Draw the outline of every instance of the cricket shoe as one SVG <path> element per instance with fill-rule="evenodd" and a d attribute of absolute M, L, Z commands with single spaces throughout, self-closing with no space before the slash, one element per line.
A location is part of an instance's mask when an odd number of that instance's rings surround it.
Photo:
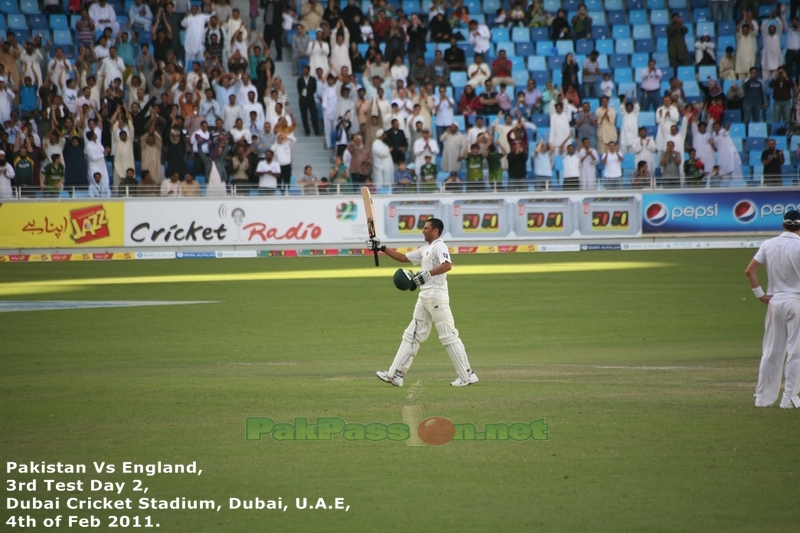
<path fill-rule="evenodd" d="M 780 403 L 780 408 L 785 409 L 796 408 L 800 408 L 800 398 L 796 395 L 790 398 L 783 397 Z"/>
<path fill-rule="evenodd" d="M 377 371 L 376 374 L 378 378 L 387 383 L 389 383 L 397 387 L 403 387 L 403 377 L 396 374 L 391 379 L 387 371 Z"/>
<path fill-rule="evenodd" d="M 461 387 L 462 386 L 468 386 L 475 383 L 479 382 L 479 378 L 474 372 L 470 371 L 468 377 L 469 377 L 468 381 L 463 381 L 459 376 L 455 381 L 451 382 L 451 386 Z"/>

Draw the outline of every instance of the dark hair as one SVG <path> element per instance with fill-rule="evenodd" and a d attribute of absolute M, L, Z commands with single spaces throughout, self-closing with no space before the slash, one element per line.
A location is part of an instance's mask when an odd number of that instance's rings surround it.
<path fill-rule="evenodd" d="M 648 164 L 644 161 L 640 161 L 637 166 L 638 169 L 640 169 L 647 165 Z"/>
<path fill-rule="evenodd" d="M 426 222 L 430 223 L 432 228 L 437 230 L 438 231 L 438 235 L 441 236 L 443 232 L 444 228 L 444 224 L 443 224 L 442 220 L 441 220 L 437 218 L 429 218 Z"/>

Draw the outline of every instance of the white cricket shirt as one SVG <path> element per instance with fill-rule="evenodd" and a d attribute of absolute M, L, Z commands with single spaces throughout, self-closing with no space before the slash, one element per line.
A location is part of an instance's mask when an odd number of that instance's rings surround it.
<path fill-rule="evenodd" d="M 445 262 L 452 263 L 448 248 L 441 239 L 437 239 L 432 243 L 407 254 L 406 257 L 413 265 L 421 265 L 422 270 L 430 271 L 440 266 Z M 447 290 L 446 272 L 438 275 L 432 276 L 431 281 L 420 286 L 421 293 L 431 291 L 435 289 L 442 289 Z"/>
<path fill-rule="evenodd" d="M 773 300 L 780 300 L 800 297 L 800 236 L 790 232 L 784 232 L 779 236 L 765 241 L 756 254 L 754 259 L 766 267 L 769 280 L 767 294 L 773 295 Z"/>

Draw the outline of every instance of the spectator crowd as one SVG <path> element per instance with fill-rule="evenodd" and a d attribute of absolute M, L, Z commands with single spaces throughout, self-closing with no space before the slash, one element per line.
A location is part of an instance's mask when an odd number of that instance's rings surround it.
<path fill-rule="evenodd" d="M 378 192 L 652 188 L 795 184 L 800 147 L 790 139 L 800 128 L 800 6 L 725 0 L 691 1 L 693 11 L 676 9 L 658 27 L 654 21 L 662 11 L 638 9 L 636 0 L 596 0 L 602 20 L 584 4 L 546 0 L 470 3 L 463 0 L 339 2 L 251 0 L 245 14 L 226 0 L 135 0 L 59 1 L 44 0 L 37 14 L 3 13 L 0 44 L 0 198 L 73 195 L 110 196 L 198 196 L 350 193 L 365 185 Z M 317 136 L 333 161 L 328 168 L 311 168 L 297 149 L 299 136 Z M 663 35 L 663 48 L 655 37 L 622 51 L 640 10 Z M 276 74 L 276 63 L 291 63 L 291 80 Z"/>

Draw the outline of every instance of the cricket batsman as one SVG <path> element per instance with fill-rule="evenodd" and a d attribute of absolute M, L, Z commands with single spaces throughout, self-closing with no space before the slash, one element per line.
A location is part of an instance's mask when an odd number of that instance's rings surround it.
<path fill-rule="evenodd" d="M 747 267 L 745 272 L 755 296 L 763 303 L 768 305 L 758 381 L 755 393 L 755 407 L 771 407 L 778 398 L 782 372 L 785 372 L 784 392 L 780 404 L 780 408 L 800 408 L 800 399 L 798 395 L 800 372 L 800 212 L 793 210 L 785 213 L 783 223 L 784 232 L 779 236 L 765 241 Z M 760 285 L 758 271 L 762 264 L 766 266 L 768 277 L 768 289 L 766 295 Z"/>
<path fill-rule="evenodd" d="M 456 370 L 457 377 L 451 386 L 466 386 L 479 382 L 478 377 L 471 369 L 464 346 L 455 327 L 449 304 L 449 297 L 446 274 L 452 267 L 448 248 L 440 237 L 444 228 L 442 220 L 430 217 L 425 224 L 422 233 L 427 245 L 407 254 L 403 254 L 383 246 L 378 238 L 367 240 L 368 249 L 381 251 L 398 262 L 421 265 L 421 272 L 411 275 L 409 282 L 419 287 L 420 291 L 411 322 L 402 335 L 402 341 L 392 364 L 388 371 L 380 371 L 376 373 L 379 379 L 398 387 L 403 387 L 403 379 L 419 349 L 421 343 L 427 339 L 431 331 L 432 324 L 435 324 L 440 340 Z"/>

